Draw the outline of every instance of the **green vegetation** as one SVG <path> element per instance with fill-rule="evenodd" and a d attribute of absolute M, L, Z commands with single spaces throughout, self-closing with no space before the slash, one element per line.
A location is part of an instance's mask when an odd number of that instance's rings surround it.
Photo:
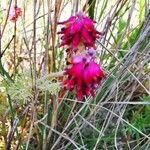
<path fill-rule="evenodd" d="M 150 15 L 149 11 L 148 0 L 86 0 L 82 1 L 76 0 L 59 0 L 49 1 L 25 0 L 23 1 L 15 0 L 0 1 L 0 149 L 25 150 L 76 150 L 116 150 L 126 149 L 139 150 L 149 150 L 150 148 L 150 66 Z M 65 20 L 79 11 L 83 11 L 87 16 L 96 21 L 96 29 L 104 34 L 96 41 L 96 50 L 97 48 L 96 58 L 104 70 L 105 76 L 98 88 L 94 97 L 90 96 L 81 101 L 76 100 L 75 91 L 68 91 L 63 88 L 62 81 L 67 77 L 63 74 L 66 67 L 66 49 L 59 46 L 61 41 L 60 37 L 57 33 L 60 29 L 56 22 Z M 22 9 L 22 13 L 15 22 L 10 21 L 9 16 L 9 7 L 16 4 Z"/>

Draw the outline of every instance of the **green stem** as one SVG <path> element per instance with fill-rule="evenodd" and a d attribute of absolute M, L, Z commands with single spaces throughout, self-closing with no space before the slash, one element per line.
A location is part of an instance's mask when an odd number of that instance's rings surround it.
<path fill-rule="evenodd" d="M 6 75 L 7 79 L 8 79 L 12 82 L 14 82 L 10 75 L 9 74 L 4 68 L 2 64 L 2 62 L 0 58 L 0 73 L 4 78 Z"/>
<path fill-rule="evenodd" d="M 48 91 L 45 92 L 44 105 L 44 115 L 48 114 Z M 47 140 L 47 136 L 46 132 L 47 128 L 45 127 L 44 126 L 43 135 L 43 145 L 42 150 L 45 150 L 46 148 Z M 44 121 L 45 123 L 46 125 L 47 123 L 47 116 Z"/>

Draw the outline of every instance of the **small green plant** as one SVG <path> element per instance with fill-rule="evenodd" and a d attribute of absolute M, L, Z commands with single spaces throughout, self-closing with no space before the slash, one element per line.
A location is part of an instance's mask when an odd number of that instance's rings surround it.
<path fill-rule="evenodd" d="M 28 1 L 10 0 L 0 1 L 0 149 L 27 150 L 45 150 L 49 149 L 53 150 L 58 149 L 68 150 L 73 149 L 83 150 L 124 149 L 149 149 L 150 111 L 149 71 L 150 65 L 149 53 L 150 33 L 149 21 L 150 15 L 148 2 L 143 0 L 115 0 L 111 1 L 105 0 L 89 0 L 83 1 L 59 0 L 49 1 L 45 0 L 41 1 L 34 0 Z"/>

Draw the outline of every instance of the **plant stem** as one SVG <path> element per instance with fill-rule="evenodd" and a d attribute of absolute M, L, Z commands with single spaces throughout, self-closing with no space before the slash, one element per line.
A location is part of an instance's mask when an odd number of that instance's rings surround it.
<path fill-rule="evenodd" d="M 15 21 L 14 26 L 14 49 L 13 53 L 14 57 L 14 73 L 13 76 L 14 74 L 14 79 L 15 81 L 16 71 L 16 29 L 17 21 Z M 15 0 L 15 17 L 16 15 L 16 10 L 17 4 L 17 0 Z"/>
<path fill-rule="evenodd" d="M 34 8 L 33 9 L 33 15 L 34 13 L 33 20 L 33 51 L 34 55 L 33 66 L 34 67 L 33 70 L 33 84 L 32 82 L 33 95 L 31 107 L 32 114 L 31 119 L 31 125 L 29 131 L 28 139 L 26 145 L 26 150 L 28 149 L 30 141 L 31 135 L 32 137 L 32 132 L 34 124 L 34 122 L 36 118 L 36 107 L 37 99 L 37 95 L 36 91 L 37 93 L 36 86 L 36 10 L 37 0 L 34 0 L 33 3 Z"/>
<path fill-rule="evenodd" d="M 44 114 L 45 116 L 48 112 L 48 91 L 45 92 L 44 105 Z M 47 141 L 46 143 L 47 139 L 47 135 L 46 132 L 47 128 L 45 127 L 44 126 L 43 135 L 43 141 L 42 150 L 46 150 L 46 145 Z M 45 124 L 47 124 L 47 117 L 44 121 Z"/>

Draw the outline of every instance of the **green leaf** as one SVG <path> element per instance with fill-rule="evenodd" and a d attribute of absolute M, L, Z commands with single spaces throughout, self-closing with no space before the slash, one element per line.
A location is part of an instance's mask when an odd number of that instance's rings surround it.
<path fill-rule="evenodd" d="M 102 5 L 101 9 L 98 20 L 99 22 L 106 9 L 108 2 L 108 0 L 104 0 Z"/>
<path fill-rule="evenodd" d="M 96 1 L 97 0 L 89 0 L 88 5 L 89 3 L 89 8 L 88 12 L 91 19 L 94 19 L 94 12 Z"/>

